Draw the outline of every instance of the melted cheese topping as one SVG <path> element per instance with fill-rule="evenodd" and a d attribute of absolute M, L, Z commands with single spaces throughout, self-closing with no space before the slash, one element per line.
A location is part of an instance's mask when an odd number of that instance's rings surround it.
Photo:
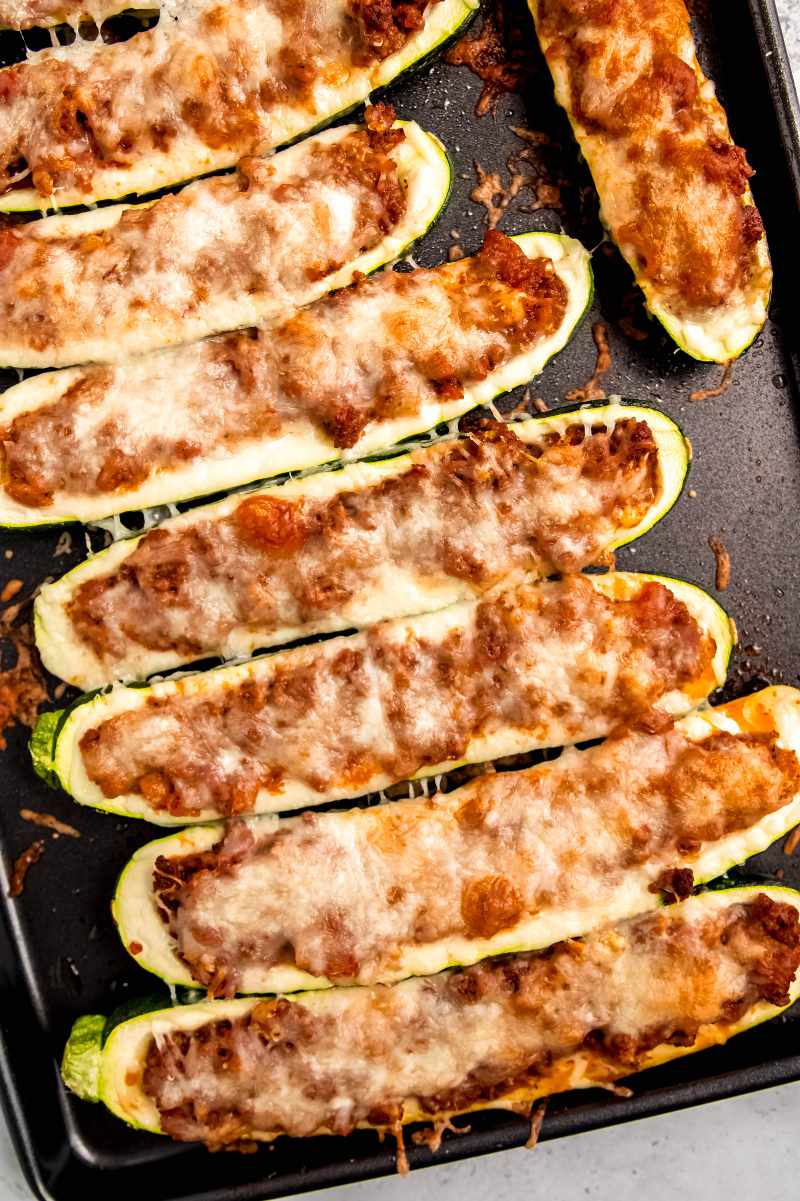
<path fill-rule="evenodd" d="M 742 151 L 732 145 L 725 115 L 697 61 L 684 0 L 530 0 L 539 36 L 554 78 L 558 101 L 566 108 L 600 194 L 604 222 L 637 275 L 651 309 L 685 350 L 697 357 L 725 361 L 742 352 L 764 324 L 772 277 L 763 229 L 746 183 L 751 173 Z"/>
<path fill-rule="evenodd" d="M 239 174 L 200 181 L 151 205 L 105 209 L 76 218 L 51 218 L 2 232 L 0 306 L 3 327 L 0 361 L 17 366 L 51 366 L 87 360 L 111 360 L 267 319 L 314 300 L 329 289 L 336 272 L 376 247 L 401 224 L 407 209 L 400 170 L 416 157 L 401 128 L 386 133 L 347 126 L 315 137 L 271 160 L 257 158 L 240 165 Z M 112 378 L 100 372 L 72 390 L 86 394 L 80 407 L 91 409 L 92 392 L 105 393 Z M 148 401 L 163 412 L 163 396 Z"/>
<path fill-rule="evenodd" d="M 532 233 L 511 241 L 498 234 L 501 251 L 411 275 L 389 272 L 260 329 L 137 358 L 113 368 L 84 368 L 36 376 L 7 391 L 0 400 L 0 422 L 5 428 L 3 517 L 13 524 L 93 517 L 219 490 L 346 456 L 356 458 L 454 417 L 537 374 L 570 337 L 588 302 L 591 284 L 587 252 L 573 239 Z M 432 216 L 431 199 L 444 194 L 447 178 L 420 155 L 422 164 L 410 188 L 407 214 L 372 252 L 316 285 L 318 293 L 350 282 L 354 272 L 376 266 L 425 228 Z M 233 324 L 232 305 L 219 303 L 220 319 Z M 307 250 L 297 256 L 298 264 L 316 252 Z M 405 127 L 411 144 L 415 127 Z"/>
<path fill-rule="evenodd" d="M 389 981 L 409 974 L 410 963 L 444 953 L 438 968 L 448 966 L 447 952 L 463 963 L 514 946 L 528 946 L 531 927 L 545 931 L 557 914 L 568 914 L 567 933 L 583 933 L 618 916 L 615 909 L 660 889 L 690 890 L 693 870 L 708 843 L 722 840 L 797 800 L 800 789 L 800 765 L 794 752 L 779 749 L 772 737 L 711 733 L 698 743 L 674 727 L 659 734 L 629 733 L 586 752 L 567 749 L 557 761 L 525 772 L 488 775 L 446 796 L 342 813 L 315 814 L 261 832 L 258 822 L 244 829 L 234 824 L 214 850 L 186 858 L 165 853 L 155 862 L 153 886 L 177 948 L 195 980 L 221 994 L 270 991 L 269 968 L 285 964 L 333 983 Z M 457 956 L 459 946 L 470 947 L 466 961 Z M 503 934 L 500 948 L 490 941 Z"/>
<path fill-rule="evenodd" d="M 669 1043 L 692 1049 L 716 1025 L 720 1042 L 742 1019 L 789 1003 L 800 960 L 800 929 L 794 893 L 786 891 L 786 901 L 750 889 L 716 902 L 703 898 L 591 935 L 579 943 L 563 942 L 541 957 L 524 956 L 380 989 L 341 989 L 288 999 L 258 1000 L 216 1009 L 204 1005 L 174 1024 L 158 1015 L 120 1027 L 105 1055 L 127 1058 L 126 1085 L 114 1098 L 115 1106 L 133 1093 L 142 1096 L 141 1108 L 173 1137 L 219 1145 L 250 1137 L 305 1136 L 320 1132 L 346 1133 L 361 1124 L 396 1127 L 410 1118 L 501 1102 L 520 1087 L 534 1093 L 556 1091 L 570 1084 L 577 1057 L 588 1057 L 582 1083 L 614 1080 L 646 1065 L 654 1049 Z"/>
<path fill-rule="evenodd" d="M 296 807 L 377 789 L 417 774 L 433 774 L 455 763 L 599 737 L 659 704 L 669 712 L 687 710 L 686 694 L 710 692 L 724 672 L 729 635 L 706 594 L 676 583 L 621 574 L 613 577 L 567 577 L 558 583 L 525 584 L 409 621 L 386 622 L 360 634 L 300 648 L 242 665 L 141 689 L 121 689 L 73 710 L 56 744 L 56 772 L 77 799 L 172 820 Z"/>
<path fill-rule="evenodd" d="M 361 464 L 193 511 L 76 569 L 59 585 L 46 586 L 37 601 L 37 625 L 49 631 L 39 642 L 49 668 L 88 689 L 119 678 L 142 676 L 213 654 L 229 658 L 311 633 L 364 626 L 386 618 L 441 607 L 487 590 L 502 578 L 520 570 L 543 577 L 588 566 L 611 543 L 635 532 L 663 495 L 661 454 L 681 454 L 681 436 L 657 417 L 613 407 L 582 415 L 524 422 L 512 428 L 489 422 L 472 435 L 376 465 Z"/>
<path fill-rule="evenodd" d="M 124 11 L 155 12 L 160 6 L 159 0 L 0 0 L 0 28 L 25 29 L 40 26 L 47 27 L 67 22 L 77 28 L 80 22 L 88 20 L 99 26 L 109 17 Z"/>
<path fill-rule="evenodd" d="M 360 102 L 451 33 L 472 12 L 472 0 L 435 0 L 383 6 L 384 28 L 370 27 L 371 5 L 362 0 L 174 0 L 163 5 L 157 26 L 121 44 L 81 43 L 40 53 L 0 73 L 0 174 L 10 182 L 29 176 L 32 187 L 8 191 L 4 199 L 7 208 L 79 204 L 148 191 L 221 168 L 290 141 Z"/>

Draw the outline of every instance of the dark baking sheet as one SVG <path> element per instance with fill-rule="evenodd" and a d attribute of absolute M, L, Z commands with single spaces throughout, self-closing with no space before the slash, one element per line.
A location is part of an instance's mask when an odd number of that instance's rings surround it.
<path fill-rule="evenodd" d="M 655 328 L 640 342 L 622 332 L 643 323 L 627 271 L 614 254 L 596 255 L 597 297 L 591 319 L 532 389 L 552 404 L 590 375 L 595 360 L 590 322 L 603 319 L 609 327 L 613 360 L 606 387 L 631 398 L 658 398 L 689 434 L 696 453 L 687 493 L 661 526 L 619 556 L 620 566 L 668 572 L 714 588 L 714 560 L 707 537 L 720 536 L 732 555 L 732 584 L 722 599 L 736 617 L 741 639 L 726 692 L 731 696 L 774 681 L 798 682 L 800 627 L 795 581 L 800 561 L 800 468 L 796 294 L 800 271 L 800 147 L 796 99 L 772 0 L 705 0 L 694 5 L 702 58 L 719 85 L 737 140 L 746 146 L 757 172 L 754 188 L 768 230 L 777 275 L 770 323 L 736 370 L 731 389 L 720 398 L 692 403 L 689 392 L 718 382 L 720 370 L 691 363 Z M 29 1182 L 39 1196 L 71 1199 L 97 1188 L 160 1201 L 170 1198 L 245 1200 L 269 1198 L 395 1171 L 393 1150 L 368 1133 L 343 1139 L 284 1140 L 251 1156 L 217 1155 L 128 1130 L 104 1110 L 65 1096 L 56 1065 L 73 1018 L 83 1012 L 101 1012 L 153 990 L 152 978 L 138 970 L 118 944 L 108 906 L 116 875 L 131 852 L 154 835 L 154 828 L 81 809 L 38 782 L 28 764 L 26 730 L 15 728 L 0 758 L 2 869 L 42 833 L 47 846 L 19 901 L 8 901 L 4 885 L 0 931 L 0 1074 L 7 1118 Z M 415 117 L 442 137 L 455 161 L 455 189 L 448 209 L 415 253 L 416 261 L 430 265 L 444 259 L 457 231 L 466 251 L 481 242 L 485 211 L 468 199 L 475 182 L 474 160 L 509 180 L 508 158 L 526 146 L 510 130 L 520 125 L 549 134 L 554 144 L 541 152 L 548 179 L 561 179 L 564 214 L 534 207 L 532 189 L 523 188 L 500 224 L 507 232 L 564 227 L 591 247 L 601 240 L 593 193 L 552 92 L 524 9 L 510 2 L 531 49 L 523 94 L 500 97 L 495 119 L 472 114 L 482 86 L 470 72 L 437 61 L 390 91 L 402 117 Z M 720 1047 L 635 1079 L 633 1097 L 623 1100 L 598 1091 L 551 1101 L 541 1137 L 552 1138 L 800 1078 L 800 1011 Z M 74 553 L 55 558 L 58 530 L 2 538 L 13 559 L 0 555 L 0 582 L 20 577 L 28 589 L 81 558 L 82 532 L 73 531 Z M 447 1139 L 435 1157 L 424 1147 L 410 1147 L 412 1167 L 517 1146 L 527 1140 L 527 1123 L 500 1112 L 471 1117 L 471 1133 Z M 779 845 L 748 864 L 747 873 L 800 883 L 800 857 L 791 861 Z M 80 828 L 82 839 L 54 839 L 19 819 L 25 805 L 53 813 Z M 18 57 L 19 35 L 0 36 L 0 58 Z M 534 163 L 516 160 L 524 174 Z"/>

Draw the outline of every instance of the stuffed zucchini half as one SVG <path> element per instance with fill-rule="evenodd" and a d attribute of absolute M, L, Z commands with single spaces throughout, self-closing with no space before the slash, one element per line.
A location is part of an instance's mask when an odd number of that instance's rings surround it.
<path fill-rule="evenodd" d="M 520 772 L 489 773 L 446 795 L 291 819 L 257 818 L 229 825 L 197 826 L 139 848 L 122 874 L 112 904 L 122 942 L 140 964 L 172 984 L 207 987 L 214 996 L 293 991 L 335 984 L 391 982 L 506 953 L 535 950 L 656 908 L 660 894 L 681 896 L 762 850 L 800 822 L 800 691 L 776 686 L 729 707 L 702 710 L 657 733 L 633 730 L 584 751 L 568 748 L 557 760 Z"/>
<path fill-rule="evenodd" d="M 90 367 L 38 375 L 13 387 L 0 397 L 0 487 L 0 522 L 12 526 L 95 519 L 114 513 L 202 495 L 341 459 L 361 457 L 454 418 L 535 376 L 569 340 L 592 298 L 592 277 L 587 253 L 578 241 L 558 235 L 531 233 L 512 240 L 492 230 L 480 254 L 429 270 L 386 272 L 255 329 L 140 357 L 112 368 Z M 404 239 L 421 232 L 442 199 L 446 181 L 429 162 L 421 168 L 415 218 L 402 221 Z M 397 250 L 402 239 L 390 234 L 364 259 L 327 278 L 326 288 L 350 281 L 353 269 L 371 267 Z M 436 145 L 423 135 L 445 172 L 448 168 Z M 297 250 L 300 263 L 314 250 Z"/>
<path fill-rule="evenodd" d="M 136 688 L 121 687 L 40 719 L 30 745 L 37 772 L 84 804 L 169 825 L 243 814 L 300 808 L 378 790 L 403 779 L 434 775 L 461 764 L 600 737 L 654 710 L 671 716 L 689 711 L 723 681 L 733 640 L 730 618 L 705 592 L 687 583 L 646 575 L 615 573 L 536 583 L 525 582 L 420 617 L 383 622 L 361 633 L 283 651 L 238 665 Z"/>
<path fill-rule="evenodd" d="M 314 634 L 364 627 L 384 619 L 431 611 L 485 592 L 499 581 L 523 573 L 539 577 L 577 571 L 652 527 L 676 501 L 689 466 L 689 446 L 678 427 L 659 411 L 630 404 L 612 403 L 505 424 L 488 420 L 469 434 L 376 462 L 362 462 L 223 501 L 167 521 L 144 536 L 120 541 L 41 590 L 35 605 L 36 643 L 47 668 L 86 691 L 120 679 L 137 679 L 206 657 L 235 658 Z"/>
<path fill-rule="evenodd" d="M 102 1017 L 81 1018 L 65 1053 L 62 1071 L 66 1084 L 85 1099 L 99 1100 L 131 1126 L 217 1147 L 246 1140 L 268 1141 L 280 1135 L 344 1134 L 363 1126 L 396 1134 L 399 1167 L 403 1167 L 402 1126 L 413 1121 L 443 1122 L 456 1114 L 491 1108 L 527 1113 L 536 1098 L 571 1089 L 601 1086 L 729 1039 L 779 1014 L 800 996 L 800 893 L 773 886 L 707 892 L 656 912 L 554 947 L 545 956 L 518 956 L 389 986 L 333 989 L 284 997 L 210 1001 L 147 1013 L 117 1025 L 103 1041 L 107 1024 Z"/>
<path fill-rule="evenodd" d="M 730 362 L 753 342 L 766 320 L 772 277 L 766 237 L 747 182 L 752 173 L 743 151 L 731 142 L 726 116 L 698 62 L 685 0 L 655 0 L 643 22 L 640 0 L 616 0 L 615 4 L 577 3 L 573 0 L 529 0 L 540 42 L 554 79 L 557 100 L 565 108 L 598 190 L 603 221 L 634 273 L 651 312 L 686 353 L 699 360 Z"/>
<path fill-rule="evenodd" d="M 159 24 L 126 42 L 108 45 L 99 40 L 46 51 L 0 72 L 3 103 L 0 113 L 0 210 L 15 211 L 64 207 L 149 193 L 227 167 L 303 136 L 359 104 L 449 39 L 473 15 L 477 0 L 387 0 L 378 13 L 372 0 L 228 0 L 221 5 L 189 0 L 162 14 Z"/>
<path fill-rule="evenodd" d="M 449 194 L 451 169 L 442 143 L 413 123 L 394 123 L 394 110 L 384 105 L 367 109 L 365 126 L 344 126 L 319 134 L 270 158 L 247 159 L 236 173 L 198 181 L 180 192 L 140 206 L 116 205 L 76 214 L 48 218 L 3 230 L 0 274 L 0 363 L 16 367 L 52 367 L 90 361 L 116 362 L 144 352 L 273 319 L 310 302 L 393 259 L 429 228 Z M 86 386 L 78 377 L 69 382 L 86 404 Z M 53 395 L 54 379 L 47 376 L 37 395 Z M 148 399 L 163 414 L 167 392 Z"/>

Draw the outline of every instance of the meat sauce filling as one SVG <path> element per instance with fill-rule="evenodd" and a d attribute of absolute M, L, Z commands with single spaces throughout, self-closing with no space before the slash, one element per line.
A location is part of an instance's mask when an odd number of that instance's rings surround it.
<path fill-rule="evenodd" d="M 83 337 L 137 334 L 157 326 L 163 330 L 163 342 L 180 341 L 188 322 L 218 311 L 221 301 L 266 298 L 286 309 L 305 302 L 310 286 L 378 244 L 399 223 L 406 210 L 406 196 L 391 152 L 404 138 L 403 130 L 389 128 L 395 112 L 384 105 L 367 110 L 368 128 L 355 129 L 339 141 L 312 143 L 296 159 L 294 175 L 281 177 L 268 158 L 242 160 L 236 174 L 196 182 L 179 193 L 164 196 L 151 206 L 130 208 L 108 229 L 65 237 L 33 236 L 36 224 L 0 230 L 0 312 L 7 341 L 39 351 L 72 346 Z M 75 436 L 76 418 L 102 396 L 114 374 L 98 368 L 81 375 L 55 408 L 67 435 Z M 98 476 L 94 487 L 103 490 L 117 486 L 113 469 L 107 478 Z M 21 432 L 41 418 L 32 413 L 18 418 Z"/>
<path fill-rule="evenodd" d="M 43 509 L 56 495 L 95 494 L 130 489 L 159 474 L 203 458 L 223 461 L 252 442 L 291 433 L 325 437 L 334 449 L 350 448 L 373 423 L 418 413 L 425 405 L 460 398 L 464 390 L 559 328 L 567 307 L 567 291 L 549 258 L 528 259 L 514 241 L 492 231 L 479 255 L 444 267 L 404 274 L 391 271 L 313 304 L 282 322 L 141 358 L 134 367 L 83 369 L 71 388 L 51 404 L 18 416 L 4 433 L 4 490 L 20 503 Z M 372 193 L 372 171 L 359 189 L 366 210 L 356 226 L 361 247 L 373 245 L 400 216 L 404 201 L 392 161 L 382 149 L 372 151 L 375 172 L 384 182 L 383 195 Z M 287 271 L 326 274 L 335 265 L 311 245 L 292 244 L 282 256 Z M 247 238 L 237 262 L 243 287 L 255 266 Z M 229 236 L 219 265 L 230 288 Z M 373 139 L 397 136 L 393 131 L 368 134 Z M 354 144 L 363 148 L 364 135 L 354 135 Z M 166 411 L 162 397 L 175 397 Z M 352 242 L 342 257 L 352 257 Z"/>
<path fill-rule="evenodd" d="M 510 427 L 488 421 L 467 438 L 412 454 L 411 466 L 400 475 L 320 501 L 253 494 L 227 515 L 195 521 L 185 529 L 160 528 L 149 533 L 117 569 L 83 583 L 68 605 L 75 636 L 109 665 L 124 661 L 132 646 L 190 657 L 226 652 L 226 640 L 236 631 L 251 629 L 270 633 L 323 621 L 369 598 L 388 571 L 410 571 L 435 583 L 459 579 L 481 592 L 517 569 L 544 575 L 579 570 L 595 559 L 618 531 L 641 522 L 658 493 L 658 448 L 645 421 L 618 419 L 610 429 L 600 422 L 587 433 L 583 422 L 545 434 L 538 443 L 522 442 Z"/>
<path fill-rule="evenodd" d="M 214 1147 L 268 1133 L 307 1136 L 324 1130 L 345 1135 L 361 1122 L 392 1127 L 419 1110 L 432 1116 L 495 1100 L 518 1089 L 557 1092 L 569 1085 L 572 1055 L 589 1054 L 597 1079 L 609 1081 L 638 1070 L 648 1052 L 662 1045 L 692 1048 L 702 1026 L 719 1026 L 723 1034 L 759 1001 L 783 1006 L 800 963 L 800 932 L 797 909 L 760 894 L 745 903 L 690 915 L 673 908 L 590 936 L 581 942 L 564 942 L 542 954 L 488 962 L 467 969 L 381 989 L 356 989 L 316 995 L 313 1001 L 278 999 L 255 1002 L 245 1016 L 208 1023 L 192 1031 L 164 1033 L 150 1043 L 140 1083 L 157 1107 L 163 1130 L 178 1140 L 202 1140 Z"/>
<path fill-rule="evenodd" d="M 453 937 L 484 940 L 551 909 L 600 911 L 622 881 L 641 879 L 658 888 L 671 864 L 693 858 L 704 844 L 749 827 L 789 802 L 800 791 L 800 766 L 794 753 L 777 747 L 774 736 L 716 733 L 696 744 L 675 728 L 659 734 L 629 733 L 584 752 L 566 751 L 558 761 L 526 772 L 490 774 L 447 796 L 346 813 L 311 814 L 260 837 L 258 826 L 235 822 L 215 849 L 188 856 L 157 859 L 152 886 L 179 953 L 197 981 L 217 995 L 234 995 L 247 968 L 287 964 L 330 980 L 369 983 L 392 974 L 405 947 Z"/>
<path fill-rule="evenodd" d="M 251 811 L 261 791 L 279 798 L 286 782 L 300 783 L 319 794 L 355 795 L 445 762 L 462 760 L 473 738 L 510 728 L 552 746 L 603 734 L 655 706 L 664 693 L 707 677 L 716 646 L 681 602 L 660 582 L 646 581 L 632 599 L 607 599 L 582 576 L 569 576 L 559 582 L 518 586 L 466 607 L 457 624 L 442 632 L 438 613 L 415 623 L 389 622 L 348 638 L 301 648 L 259 665 L 242 682 L 221 684 L 203 697 L 150 694 L 141 707 L 115 715 L 83 733 L 79 749 L 86 773 L 108 798 L 139 793 L 153 807 L 178 815 L 208 808 L 226 816 Z"/>
<path fill-rule="evenodd" d="M 636 260 L 638 270 L 678 312 L 700 314 L 747 292 L 758 266 L 754 248 L 764 234 L 757 208 L 742 201 L 752 171 L 742 150 L 732 144 L 724 113 L 695 64 L 689 17 L 683 0 L 539 0 L 539 27 L 550 65 L 569 79 L 569 106 L 592 157 L 606 221 L 616 242 Z"/>
<path fill-rule="evenodd" d="M 90 192 L 98 169 L 123 169 L 185 145 L 230 150 L 232 159 L 262 152 L 297 133 L 297 114 L 306 114 L 311 127 L 315 115 L 330 116 L 330 91 L 359 69 L 368 71 L 398 50 L 423 26 L 427 13 L 439 0 L 243 0 L 198 0 L 178 6 L 152 29 L 118 45 L 95 43 L 35 56 L 0 73 L 0 188 L 24 182 L 45 198 L 62 188 Z"/>

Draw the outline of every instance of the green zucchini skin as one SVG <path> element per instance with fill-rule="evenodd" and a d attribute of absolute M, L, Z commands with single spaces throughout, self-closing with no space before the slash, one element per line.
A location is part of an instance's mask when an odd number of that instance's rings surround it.
<path fill-rule="evenodd" d="M 0 527 L 23 529 L 102 519 L 112 514 L 165 504 L 187 501 L 296 471 L 302 471 L 400 451 L 399 442 L 428 431 L 433 426 L 449 421 L 528 381 L 568 344 L 584 319 L 593 299 L 594 284 L 589 253 L 575 239 L 549 233 L 527 233 L 513 238 L 530 255 L 551 254 L 568 289 L 568 307 L 560 329 L 527 352 L 513 358 L 467 390 L 461 398 L 441 403 L 435 416 L 425 414 L 373 423 L 348 455 L 336 448 L 330 438 L 316 435 L 296 439 L 293 450 L 284 449 L 282 459 L 269 455 L 269 442 L 263 442 L 264 470 L 254 474 L 253 465 L 243 467 L 234 460 L 221 471 L 206 472 L 204 460 L 197 467 L 197 480 L 181 487 L 168 476 L 163 480 L 158 477 L 138 490 L 95 499 L 87 506 L 51 506 L 48 513 L 4 501 L 0 492 Z M 35 394 L 61 380 L 64 385 L 80 376 L 80 368 L 69 368 L 62 372 L 48 372 L 14 386 L 0 397 L 0 419 L 10 420 L 17 411 L 28 411 L 46 399 L 30 404 L 31 389 Z M 376 253 L 372 271 L 386 264 L 386 251 L 381 259 Z M 442 147 L 441 152 L 451 180 L 452 168 Z M 435 220 L 440 208 L 430 215 L 429 224 Z"/>
<path fill-rule="evenodd" d="M 144 845 L 133 855 L 120 874 L 112 903 L 112 913 L 122 944 L 140 966 L 169 984 L 191 987 L 197 985 L 158 913 L 152 890 L 152 872 L 157 857 L 180 858 L 210 850 L 224 834 L 224 822 L 194 827 Z M 537 934 L 513 926 L 485 942 L 472 944 L 469 957 L 446 959 L 439 950 L 431 947 L 423 969 L 421 963 L 401 960 L 396 973 L 357 981 L 363 984 L 390 983 L 407 976 L 429 974 L 496 955 L 535 951 L 570 937 L 581 937 L 596 929 L 638 916 L 663 905 L 662 894 L 652 892 L 646 883 L 634 894 L 630 880 L 624 881 L 617 893 L 625 896 L 624 912 L 614 898 L 602 906 L 596 896 L 591 919 L 578 926 L 572 919 L 551 915 L 553 923 L 545 935 L 543 926 Z M 743 734 L 764 731 L 768 726 L 779 735 L 779 746 L 800 756 L 800 689 L 774 685 L 750 696 L 743 701 L 697 711 L 677 726 L 694 729 L 703 724 L 708 735 L 734 720 Z M 763 851 L 800 823 L 800 793 L 780 809 L 768 814 L 747 828 L 706 843 L 696 855 L 679 853 L 670 867 L 691 869 L 695 886 L 707 883 Z M 244 982 L 240 993 L 288 992 L 329 987 L 331 982 L 294 967 L 277 968 Z M 269 823 L 266 829 L 285 829 L 293 819 L 255 818 L 251 824 Z"/>
<path fill-rule="evenodd" d="M 391 57 L 395 60 L 388 72 L 381 68 L 377 84 L 367 80 L 362 88 L 305 125 L 298 125 L 294 133 L 271 146 L 269 152 L 283 150 L 307 137 L 321 132 L 339 120 L 356 111 L 372 98 L 378 99 L 404 75 L 421 69 L 450 42 L 462 34 L 474 18 L 479 6 L 479 0 L 440 0 L 446 12 L 440 29 L 435 8 L 431 11 L 433 30 L 427 25 L 411 38 L 407 46 Z M 189 182 L 234 167 L 242 153 L 222 153 L 209 150 L 205 162 L 198 162 L 191 170 L 162 166 L 148 184 L 137 185 L 130 173 L 120 172 L 116 180 L 91 192 L 56 193 L 51 197 L 42 196 L 32 188 L 12 189 L 0 196 L 0 212 L 28 212 L 69 211 L 89 204 L 133 198 L 143 200 L 179 187 Z"/>
<path fill-rule="evenodd" d="M 109 1032 L 106 1021 L 100 1014 L 79 1020 L 67 1045 L 65 1083 L 70 1087 L 79 1086 L 83 1099 L 102 1103 L 131 1127 L 162 1134 L 157 1114 L 148 1113 L 141 1090 L 133 1089 L 136 1100 L 126 1108 L 123 1098 L 125 1073 L 138 1070 L 152 1029 L 191 1029 L 206 1022 L 246 1014 L 259 998 L 231 1000 L 213 1000 L 147 1012 L 114 1026 Z M 725 1041 L 779 1015 L 800 997 L 800 977 L 799 973 L 791 986 L 788 1005 L 776 1006 L 763 1001 L 756 1003 L 736 1022 L 729 1025 L 721 1038 L 715 1030 L 701 1027 L 696 1040 L 690 1047 L 661 1044 L 646 1056 L 637 1073 Z M 699 893 L 673 908 L 689 907 L 693 910 L 723 908 L 729 904 L 746 903 L 760 893 L 800 909 L 800 893 L 785 886 L 763 885 L 739 886 Z M 479 1102 L 472 1109 L 508 1108 L 557 1090 L 544 1084 L 502 1095 L 490 1102 Z M 569 1089 L 594 1087 L 597 1081 L 587 1069 L 570 1077 Z M 440 1119 L 466 1110 L 456 1110 L 436 1115 L 404 1114 L 403 1121 L 414 1121 L 424 1117 Z M 300 993 L 306 1004 L 315 1007 L 317 992 Z M 262 1137 L 268 1141 L 272 1136 L 265 1133 Z M 403 989 L 407 984 L 393 985 Z"/>
<path fill-rule="evenodd" d="M 151 694 L 162 695 L 214 688 L 239 681 L 265 668 L 268 672 L 276 657 L 271 655 L 232 666 L 225 666 L 154 684 L 123 687 L 83 697 L 67 709 L 43 715 L 31 738 L 31 756 L 36 773 L 53 787 L 57 783 L 79 803 L 107 812 L 148 819 L 158 825 L 182 825 L 204 823 L 219 815 L 208 811 L 198 811 L 191 819 L 179 818 L 154 809 L 133 795 L 107 800 L 90 781 L 71 784 L 86 706 L 93 708 L 85 725 L 86 730 L 115 713 L 138 706 L 139 698 Z M 608 595 L 633 583 L 641 585 L 654 580 L 669 588 L 695 614 L 701 628 L 712 633 L 717 647 L 710 676 L 701 682 L 702 696 L 693 684 L 676 695 L 675 715 L 688 713 L 724 681 L 736 631 L 726 611 L 702 589 L 683 581 L 641 573 L 612 573 L 589 577 L 595 590 Z M 478 738 L 463 760 L 430 766 L 420 770 L 414 778 L 433 776 L 470 762 L 484 761 L 523 751 L 561 744 L 555 741 L 532 741 L 515 738 L 509 729 L 482 740 Z M 350 792 L 333 791 L 309 797 L 307 790 L 297 784 L 258 804 L 252 813 L 304 808 L 354 795 Z M 474 602 L 464 602 L 433 613 L 386 623 L 387 628 L 412 623 L 458 620 L 458 610 L 467 609 Z M 365 781 L 362 792 L 386 786 L 386 781 Z M 305 647 L 278 653 L 282 659 L 307 653 Z M 321 644 L 328 648 L 334 641 L 344 644 L 352 639 L 342 638 Z M 591 735 L 586 729 L 573 740 L 579 742 Z"/>
<path fill-rule="evenodd" d="M 84 581 L 100 576 L 106 563 L 108 571 L 118 570 L 128 554 L 132 554 L 142 539 L 142 535 L 122 540 L 72 569 L 56 583 L 44 586 L 34 604 L 34 627 L 38 650 L 48 670 L 85 691 L 119 680 L 136 680 L 189 663 L 191 659 L 166 652 L 147 656 L 137 672 L 123 671 L 120 665 L 111 673 L 93 657 L 73 633 L 64 609 Z M 643 535 L 671 510 L 684 487 L 690 465 L 690 445 L 678 426 L 659 410 L 648 408 L 633 401 L 610 401 L 581 407 L 573 406 L 513 423 L 512 427 L 523 441 L 535 441 L 551 430 L 560 431 L 577 418 L 603 422 L 608 426 L 628 417 L 647 423 L 658 446 L 659 492 L 644 518 L 636 525 L 620 531 L 605 549 L 613 551 Z M 395 468 L 400 472 L 409 460 L 408 452 L 352 466 L 344 466 L 323 476 L 312 476 L 310 481 L 297 481 L 268 490 L 263 494 L 300 498 L 316 484 L 330 482 L 337 491 L 370 490 Z M 305 637 L 367 625 L 331 613 L 323 624 L 309 624 L 278 630 L 230 647 L 225 657 L 236 657 Z M 414 615 L 471 596 L 455 583 L 447 596 L 438 587 L 428 603 L 422 597 L 401 610 L 387 598 L 387 608 L 375 611 L 374 620 Z M 194 520 L 207 521 L 230 510 L 230 501 L 222 501 L 161 523 L 162 529 L 189 528 Z M 221 653 L 219 647 L 208 646 L 195 659 Z"/>

